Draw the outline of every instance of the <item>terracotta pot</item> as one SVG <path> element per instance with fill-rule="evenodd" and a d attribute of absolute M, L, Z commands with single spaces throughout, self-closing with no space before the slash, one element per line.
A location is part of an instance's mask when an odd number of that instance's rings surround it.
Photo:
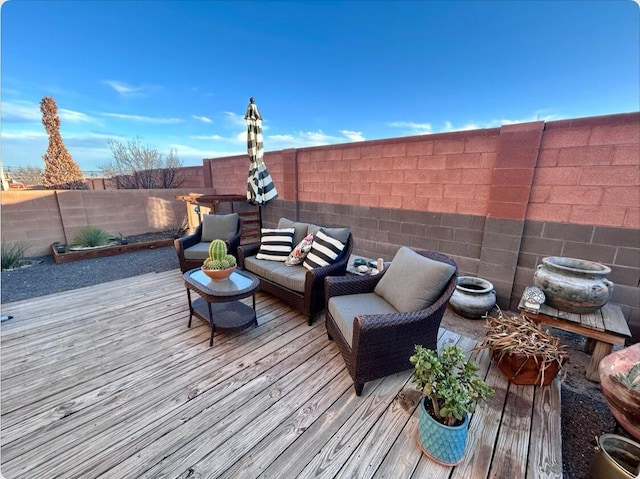
<path fill-rule="evenodd" d="M 601 308 L 610 299 L 614 284 L 604 277 L 612 271 L 609 267 L 596 262 L 579 259 L 563 257 L 545 257 L 537 267 L 534 277 L 534 284 L 542 290 L 546 297 L 546 304 L 563 311 L 581 314 L 594 312 Z"/>
<path fill-rule="evenodd" d="M 457 278 L 456 287 L 449 301 L 452 308 L 457 314 L 469 319 L 476 319 L 482 317 L 492 310 L 496 303 L 496 294 L 492 283 L 482 278 L 467 276 L 461 276 Z"/>
<path fill-rule="evenodd" d="M 500 370 L 506 375 L 510 382 L 517 385 L 547 385 L 551 383 L 561 369 L 561 365 L 556 360 L 544 363 L 542 357 L 536 358 L 532 356 L 528 357 L 522 354 L 512 353 L 502 355 L 497 351 L 493 351 L 492 356 Z M 561 362 L 564 363 L 568 358 L 564 357 Z"/>
<path fill-rule="evenodd" d="M 640 392 L 628 387 L 615 377 L 619 374 L 626 374 L 636 365 L 640 363 L 640 342 L 632 346 L 619 350 L 606 356 L 599 364 L 600 386 L 607 404 L 611 412 L 620 425 L 635 438 L 640 440 Z"/>
<path fill-rule="evenodd" d="M 229 277 L 236 268 L 236 264 L 232 267 L 220 270 L 215 270 L 205 269 L 204 266 L 200 268 L 206 276 L 207 275 L 212 281 L 223 281 L 229 278 Z"/>

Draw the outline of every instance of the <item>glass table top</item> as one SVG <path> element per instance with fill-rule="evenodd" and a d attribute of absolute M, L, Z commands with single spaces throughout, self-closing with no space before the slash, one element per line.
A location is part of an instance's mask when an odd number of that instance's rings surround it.
<path fill-rule="evenodd" d="M 246 272 L 236 270 L 230 275 L 228 279 L 221 281 L 212 281 L 201 269 L 197 268 L 184 274 L 190 281 L 198 283 L 202 287 L 214 293 L 223 295 L 228 294 L 232 295 L 236 294 L 240 294 L 246 291 L 257 287 L 259 283 L 258 279 L 252 275 L 250 277 Z"/>

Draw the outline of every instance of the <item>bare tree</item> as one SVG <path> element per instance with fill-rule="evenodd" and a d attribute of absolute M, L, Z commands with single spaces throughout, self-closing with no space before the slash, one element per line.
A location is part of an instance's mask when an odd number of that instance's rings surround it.
<path fill-rule="evenodd" d="M 184 181 L 184 174 L 182 170 L 182 162 L 178 159 L 176 151 L 172 150 L 166 155 L 153 148 L 143 145 L 138 137 L 125 142 L 115 139 L 109 139 L 108 143 L 111 149 L 114 160 L 99 167 L 105 176 L 115 178 L 118 188 L 127 189 L 147 189 L 160 188 L 167 189 L 180 187 Z"/>
<path fill-rule="evenodd" d="M 40 108 L 42 115 L 42 122 L 49 137 L 49 141 L 46 153 L 42 157 L 45 164 L 45 168 L 42 183 L 47 189 L 87 189 L 84 177 L 77 163 L 72 159 L 63 142 L 60 133 L 60 121 L 57 111 L 57 106 L 55 100 L 50 97 L 44 97 L 40 103 Z"/>

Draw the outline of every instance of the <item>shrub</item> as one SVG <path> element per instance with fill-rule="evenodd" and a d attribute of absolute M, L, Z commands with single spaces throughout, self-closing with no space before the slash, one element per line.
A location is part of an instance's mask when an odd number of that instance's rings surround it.
<path fill-rule="evenodd" d="M 94 247 L 107 245 L 113 241 L 113 237 L 97 227 L 89 226 L 82 230 L 70 241 L 69 246 L 72 247 Z"/>
<path fill-rule="evenodd" d="M 2 241 L 1 246 L 1 269 L 3 270 L 16 268 L 22 265 L 26 252 L 29 249 L 24 244 L 17 242 L 10 246 L 6 245 L 5 241 Z"/>

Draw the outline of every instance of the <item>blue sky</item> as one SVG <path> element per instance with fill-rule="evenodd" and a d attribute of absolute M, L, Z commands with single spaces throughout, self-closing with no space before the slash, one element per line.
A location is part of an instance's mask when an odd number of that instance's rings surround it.
<path fill-rule="evenodd" d="M 47 139 L 38 109 L 41 97 L 52 96 L 58 104 L 62 137 L 70 153 L 83 170 L 95 170 L 112 159 L 107 139 L 138 139 L 164 153 L 174 148 L 185 165 L 201 165 L 203 158 L 246 153 L 246 128 L 243 117 L 250 96 L 254 96 L 264 119 L 265 151 L 496 126 L 507 123 L 582 117 L 640 110 L 639 5 L 629 0 L 599 1 L 308 1 L 302 2 L 250 1 L 117 1 L 10 0 L 1 6 L 2 163 L 6 166 L 42 166 Z"/>

